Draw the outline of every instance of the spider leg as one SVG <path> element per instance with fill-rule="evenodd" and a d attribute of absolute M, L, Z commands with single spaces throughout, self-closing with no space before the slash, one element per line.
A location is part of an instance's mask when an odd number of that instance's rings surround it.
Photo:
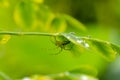
<path fill-rule="evenodd" d="M 52 36 L 51 35 L 50 40 L 54 45 L 56 41 L 57 41 L 56 36 Z"/>

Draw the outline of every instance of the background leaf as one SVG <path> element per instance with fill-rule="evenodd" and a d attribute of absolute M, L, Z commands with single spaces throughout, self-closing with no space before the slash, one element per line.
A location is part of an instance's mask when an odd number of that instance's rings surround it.
<path fill-rule="evenodd" d="M 15 21 L 17 24 L 18 25 L 21 27 L 23 28 L 21 29 L 24 29 L 29 30 L 35 26 L 35 12 L 34 5 L 31 1 L 27 0 L 28 1 L 20 1 L 16 6 L 14 13 L 14 17 Z"/>
<path fill-rule="evenodd" d="M 86 31 L 86 29 L 84 25 L 80 22 L 78 21 L 74 18 L 68 15 L 65 14 L 63 15 L 66 21 L 68 27 L 68 31 L 69 29 L 72 30 L 79 31 L 81 33 Z"/>
<path fill-rule="evenodd" d="M 66 30 L 67 26 L 65 20 L 62 16 L 56 16 L 52 21 L 50 26 L 49 29 L 50 32 L 54 32 L 55 33 L 60 32 L 64 32 Z"/>

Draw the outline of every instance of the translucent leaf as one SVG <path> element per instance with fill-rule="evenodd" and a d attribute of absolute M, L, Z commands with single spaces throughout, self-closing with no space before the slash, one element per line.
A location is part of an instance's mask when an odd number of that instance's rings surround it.
<path fill-rule="evenodd" d="M 41 72 L 44 73 L 45 71 L 48 71 L 46 69 L 50 70 L 48 72 L 45 73 L 48 73 L 51 72 L 51 70 L 53 70 L 52 72 L 56 72 L 56 71 L 58 72 L 58 71 L 61 71 L 61 70 L 67 70 L 68 68 L 70 69 L 76 66 L 72 65 L 74 63 L 74 61 L 73 62 L 71 62 L 72 61 L 71 58 L 69 58 L 68 54 L 67 56 L 62 56 L 62 57 L 59 56 L 51 56 L 49 55 L 50 52 L 53 52 L 51 50 L 48 49 L 51 48 L 54 45 L 50 42 L 49 38 L 47 38 L 43 36 L 41 37 L 41 36 L 33 36 L 32 37 L 30 36 L 28 37 L 28 36 L 24 36 L 24 38 L 14 37 L 15 38 L 10 41 L 11 43 L 8 44 L 9 46 L 8 48 L 10 48 L 7 50 L 8 53 L 7 53 L 6 57 L 4 58 L 4 60 L 1 60 L 2 63 L 1 63 L 1 66 L 6 65 L 10 63 L 10 65 L 9 65 L 12 68 L 12 70 L 9 70 L 8 68 L 5 68 L 7 72 L 8 71 L 9 74 L 11 74 L 11 76 L 17 75 L 16 76 L 19 76 L 19 77 L 25 75 L 26 72 L 29 75 L 33 71 L 35 74 L 36 72 Z M 113 58 L 112 56 L 114 56 L 114 54 L 112 52 L 114 52 L 115 51 L 116 52 L 117 51 L 119 53 L 119 47 L 115 45 L 112 44 L 104 41 L 100 41 L 100 40 L 93 39 L 88 37 L 79 37 L 79 36 L 77 36 L 73 32 L 72 33 L 53 33 L 53 36 L 56 36 L 63 39 L 59 39 L 61 42 L 64 42 L 65 40 L 70 41 L 73 44 L 72 49 L 69 50 L 69 51 L 73 51 L 73 53 L 87 53 L 85 52 L 87 50 L 91 51 L 96 54 L 96 53 L 99 53 L 102 54 L 103 57 L 107 58 L 107 59 L 112 60 Z M 59 61 L 62 63 L 62 61 L 66 63 L 63 64 L 63 66 L 61 67 L 61 64 L 58 64 L 58 66 L 57 67 L 59 67 L 59 68 L 56 68 L 56 66 L 53 67 L 53 66 L 51 66 L 51 65 L 54 65 L 54 63 L 59 63 Z M 75 75 L 73 75 L 73 80 L 81 79 L 81 76 L 79 74 L 78 77 L 74 79 L 74 76 L 76 76 L 76 74 Z M 14 72 L 14 70 L 18 70 L 18 68 L 20 68 L 20 71 L 17 73 L 17 72 Z M 61 68 L 64 68 L 63 66 L 67 66 L 67 68 L 64 69 L 61 69 Z M 43 61 L 47 60 L 47 63 L 43 64 L 44 62 Z M 60 44 L 60 45 L 64 46 L 65 44 L 62 43 L 62 44 Z M 46 66 L 43 66 L 41 67 L 41 64 L 46 65 Z M 67 74 L 65 73 L 65 75 L 67 75 L 68 76 L 69 74 L 68 73 Z M 44 47 L 45 48 L 44 51 L 42 51 Z M 66 61 L 66 57 L 67 57 L 68 59 L 67 59 L 68 61 Z M 45 54 L 40 54 L 40 53 L 45 53 Z M 62 60 L 62 57 L 64 57 L 64 59 Z M 48 59 L 45 58 L 45 57 L 48 57 Z M 52 36 L 52 35 L 49 35 L 49 36 Z M 45 51 L 48 50 L 48 52 Z M 35 53 L 35 55 L 32 54 Z M 16 67 L 16 65 L 19 65 Z M 34 42 L 33 44 L 32 42 Z M 108 49 L 107 51 L 106 49 Z M 49 68 L 48 66 L 50 66 Z M 16 46 L 16 47 L 13 47 Z M 33 61 L 34 58 L 34 61 Z M 24 65 L 21 65 L 24 64 Z M 69 64 L 69 65 L 66 65 Z M 75 65 L 78 66 L 78 65 Z"/>
<path fill-rule="evenodd" d="M 81 49 L 82 48 L 83 49 L 83 53 L 87 50 L 93 53 L 98 53 L 103 56 L 103 57 L 109 61 L 111 61 L 115 59 L 116 53 L 120 53 L 120 47 L 108 42 L 94 39 L 87 37 L 80 37 L 76 36 L 72 33 L 67 33 L 69 34 L 65 33 L 61 33 L 60 35 L 64 36 L 66 38 L 70 41 L 75 45 L 76 45 L 80 46 L 77 48 Z M 78 52 L 81 53 L 81 50 Z M 73 52 L 75 52 L 74 50 Z"/>
<path fill-rule="evenodd" d="M 32 2 L 30 1 L 22 1 L 18 4 L 17 5 L 14 12 L 14 17 L 15 21 L 18 26 L 22 27 L 22 29 L 30 29 L 35 26 L 35 15 L 34 6 Z"/>
<path fill-rule="evenodd" d="M 52 21 L 50 26 L 49 29 L 50 32 L 55 32 L 53 33 L 58 32 L 64 32 L 66 29 L 66 23 L 63 17 L 61 16 L 57 16 L 59 17 L 55 17 Z"/>
<path fill-rule="evenodd" d="M 76 45 L 78 45 L 80 47 L 86 48 L 90 46 L 87 44 L 87 47 L 84 41 L 84 39 L 80 39 L 77 35 L 76 37 L 73 32 L 70 33 L 66 34 L 68 33 L 61 33 L 60 35 L 64 36 L 66 38 Z"/>
<path fill-rule="evenodd" d="M 111 44 L 112 49 L 117 53 L 115 54 L 120 54 L 120 46 L 114 45 L 116 44 Z"/>
<path fill-rule="evenodd" d="M 59 33 L 57 37 L 56 35 L 56 39 L 58 43 L 59 42 L 59 45 L 57 42 L 56 46 L 57 46 L 63 49 L 64 50 L 68 50 L 74 55 L 72 56 L 76 56 L 76 58 L 79 54 L 80 56 L 80 53 L 84 53 L 86 49 L 85 50 L 84 46 L 81 44 L 76 43 L 79 41 L 76 41 L 76 37 L 70 33 L 68 34 L 64 33 L 60 33 L 60 36 Z M 70 41 L 70 43 L 65 43 L 69 41 Z M 56 42 L 55 41 L 55 43 L 56 43 Z"/>
<path fill-rule="evenodd" d="M 47 33 L 50 27 L 51 23 L 55 16 L 54 15 L 48 7 L 42 4 L 39 5 L 35 7 L 37 7 L 36 14 L 38 22 L 38 25 L 42 31 L 47 31 Z M 44 27 L 44 28 L 43 29 L 43 27 Z"/>
<path fill-rule="evenodd" d="M 63 15 L 67 23 L 68 27 L 68 28 L 72 28 L 73 31 L 73 29 L 78 31 L 81 32 L 85 32 L 86 30 L 85 26 L 80 22 L 78 21 L 74 18 L 68 15 Z"/>
<path fill-rule="evenodd" d="M 96 52 L 96 53 L 100 53 L 103 57 L 110 61 L 114 60 L 116 55 L 116 51 L 112 49 L 114 48 L 111 47 L 111 43 L 103 41 L 92 39 L 87 38 L 87 39 L 84 40 L 88 43 L 89 43 L 90 47 L 90 49 Z M 116 46 L 115 50 L 117 48 Z"/>

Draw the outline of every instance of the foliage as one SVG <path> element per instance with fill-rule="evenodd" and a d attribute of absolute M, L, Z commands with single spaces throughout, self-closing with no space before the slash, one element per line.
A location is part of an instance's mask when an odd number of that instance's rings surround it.
<path fill-rule="evenodd" d="M 105 61 L 107 62 L 113 61 L 116 57 L 117 54 L 120 54 L 120 47 L 117 45 L 110 42 L 98 39 L 95 39 L 89 36 L 85 36 L 89 34 L 89 33 L 84 25 L 80 22 L 71 16 L 67 14 L 59 13 L 55 13 L 50 10 L 43 2 L 45 1 L 41 0 L 28 0 L 24 1 L 10 0 L 12 1 L 6 0 L 1 0 L 0 3 L 0 11 L 4 11 L 0 13 L 1 20 L 0 18 L 1 23 L 0 26 L 1 26 L 0 37 L 0 79 L 3 80 L 3 79 L 10 80 L 16 79 L 29 80 L 99 80 L 95 77 L 98 77 L 100 73 L 102 67 Z M 8 11 L 11 14 L 7 15 Z"/>

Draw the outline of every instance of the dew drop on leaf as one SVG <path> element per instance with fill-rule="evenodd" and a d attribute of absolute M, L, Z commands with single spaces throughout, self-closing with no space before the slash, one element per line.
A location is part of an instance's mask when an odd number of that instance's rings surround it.
<path fill-rule="evenodd" d="M 82 42 L 83 44 L 83 40 L 77 40 L 77 42 L 81 44 Z"/>
<path fill-rule="evenodd" d="M 83 45 L 87 48 L 90 46 L 88 45 L 90 44 L 86 43 Z"/>

